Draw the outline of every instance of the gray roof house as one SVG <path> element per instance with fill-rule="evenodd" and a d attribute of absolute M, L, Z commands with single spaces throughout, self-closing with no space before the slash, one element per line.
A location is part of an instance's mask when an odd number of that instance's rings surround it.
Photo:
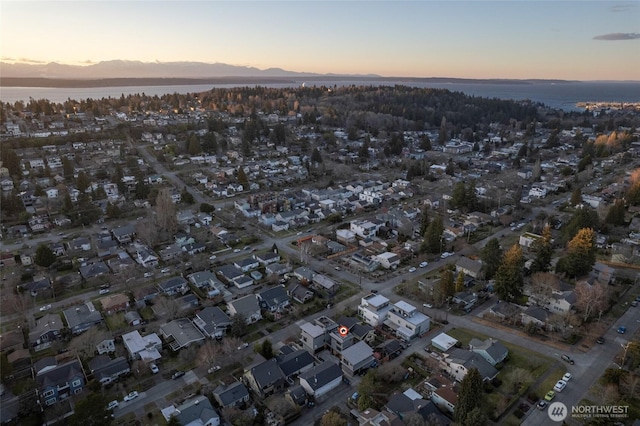
<path fill-rule="evenodd" d="M 314 358 L 307 350 L 294 350 L 285 354 L 281 354 L 276 357 L 276 360 L 281 370 L 288 379 L 307 371 L 314 366 Z"/>
<path fill-rule="evenodd" d="M 213 397 L 222 408 L 235 407 L 242 407 L 250 401 L 250 396 L 247 387 L 241 382 L 235 382 L 229 385 L 220 385 L 213 390 Z"/>
<path fill-rule="evenodd" d="M 188 283 L 183 277 L 177 276 L 168 279 L 158 284 L 158 289 L 163 293 L 168 296 L 172 296 L 180 293 L 184 294 L 188 288 Z"/>
<path fill-rule="evenodd" d="M 79 267 L 79 271 L 82 277 L 86 280 L 109 273 L 110 271 L 107 265 L 103 261 L 99 261 L 92 264 L 87 265 Z"/>
<path fill-rule="evenodd" d="M 483 341 L 478 339 L 473 338 L 469 343 L 469 350 L 479 354 L 488 362 L 493 366 L 504 361 L 508 355 L 509 351 L 500 341 L 489 338 Z"/>
<path fill-rule="evenodd" d="M 318 398 L 326 394 L 340 385 L 342 381 L 343 373 L 339 365 L 330 361 L 326 361 L 299 375 L 301 385 L 310 396 Z"/>
<path fill-rule="evenodd" d="M 196 314 L 193 320 L 194 324 L 202 331 L 205 336 L 219 338 L 223 337 L 227 328 L 231 325 L 232 321 L 226 313 L 219 308 L 214 306 L 210 306 L 203 309 Z"/>
<path fill-rule="evenodd" d="M 361 370 L 368 369 L 375 359 L 373 356 L 373 350 L 365 341 L 360 341 L 346 348 L 342 353 L 342 360 L 341 364 L 343 372 L 347 375 L 352 376 Z"/>
<path fill-rule="evenodd" d="M 116 228 L 112 230 L 113 237 L 121 244 L 125 244 L 130 243 L 133 239 L 134 234 L 135 236 L 135 229 L 134 225 L 128 225 Z"/>
<path fill-rule="evenodd" d="M 75 334 L 79 334 L 102 322 L 103 318 L 100 312 L 95 307 L 92 302 L 87 302 L 84 304 L 74 306 L 63 311 L 63 314 L 69 329 Z"/>
<path fill-rule="evenodd" d="M 283 284 L 279 285 L 264 290 L 257 294 L 260 306 L 264 309 L 270 312 L 281 312 L 290 305 L 290 299 Z"/>
<path fill-rule="evenodd" d="M 285 388 L 285 375 L 279 367 L 275 358 L 273 358 L 245 370 L 244 376 L 249 387 L 258 395 L 263 398 Z"/>
<path fill-rule="evenodd" d="M 478 278 L 480 276 L 482 268 L 482 262 L 478 261 L 465 257 L 460 257 L 456 263 L 456 273 L 462 272 L 465 274 L 470 276 L 474 278 Z"/>
<path fill-rule="evenodd" d="M 183 347 L 187 347 L 193 343 L 204 340 L 205 338 L 198 328 L 187 318 L 180 318 L 160 326 L 160 331 L 165 340 L 173 351 L 177 351 Z"/>
<path fill-rule="evenodd" d="M 29 333 L 29 342 L 30 346 L 49 345 L 54 340 L 58 339 L 64 326 L 60 317 L 59 314 L 48 313 L 36 321 L 35 327 L 32 328 Z"/>
<path fill-rule="evenodd" d="M 197 272 L 191 274 L 187 276 L 189 282 L 193 283 L 196 287 L 201 288 L 216 287 L 214 288 L 220 289 L 223 285 L 216 277 L 212 272 L 207 270 L 203 271 Z"/>
<path fill-rule="evenodd" d="M 257 297 L 254 293 L 248 295 L 227 303 L 229 313 L 231 317 L 238 314 L 243 315 L 248 325 L 254 323 L 262 319 L 261 311 Z"/>
<path fill-rule="evenodd" d="M 478 370 L 484 381 L 491 380 L 498 374 L 498 370 L 483 358 L 480 354 L 463 349 L 453 349 L 452 351 L 445 355 L 446 370 L 460 383 L 470 369 L 475 368 Z"/>
<path fill-rule="evenodd" d="M 175 416 L 180 425 L 189 426 L 218 426 L 220 423 L 220 418 L 218 414 L 211 404 L 209 400 L 206 396 L 201 395 L 185 401 L 181 405 L 177 406 L 173 415 Z"/>
<path fill-rule="evenodd" d="M 103 385 L 106 385 L 116 381 L 121 377 L 130 373 L 130 366 L 125 357 L 118 357 L 112 360 L 107 355 L 100 355 L 89 361 L 89 368 L 95 379 Z"/>
<path fill-rule="evenodd" d="M 54 364 L 44 368 L 36 370 L 37 393 L 46 406 L 52 405 L 58 401 L 65 399 L 72 395 L 82 392 L 85 383 L 85 379 L 82 367 L 78 360 L 75 360 L 59 365 Z"/>

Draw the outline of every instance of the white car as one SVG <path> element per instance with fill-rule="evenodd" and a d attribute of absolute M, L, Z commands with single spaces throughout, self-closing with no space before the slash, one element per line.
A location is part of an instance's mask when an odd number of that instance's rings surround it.
<path fill-rule="evenodd" d="M 441 255 L 441 258 L 444 259 L 449 257 L 453 255 L 454 253 L 447 252 L 443 252 Z"/>
<path fill-rule="evenodd" d="M 169 268 L 165 268 L 161 270 L 161 273 L 165 274 L 170 272 L 172 270 Z"/>
<path fill-rule="evenodd" d="M 116 400 L 112 400 L 114 401 L 109 402 L 106 408 L 107 411 L 111 410 L 119 406 L 119 402 Z"/>
<path fill-rule="evenodd" d="M 242 251 L 239 249 L 234 249 L 233 251 L 234 253 L 238 253 Z"/>
<path fill-rule="evenodd" d="M 153 364 L 150 364 L 150 369 L 153 374 L 157 374 L 159 371 L 159 369 L 155 363 L 151 363 Z"/>
<path fill-rule="evenodd" d="M 208 370 L 208 373 L 213 373 L 221 369 L 221 366 L 217 365 L 212 367 L 211 366 Z"/>
<path fill-rule="evenodd" d="M 421 262 L 419 266 L 421 267 L 419 268 L 423 268 L 428 266 L 428 262 L 424 261 L 425 262 Z"/>
<path fill-rule="evenodd" d="M 100 289 L 99 292 L 100 295 L 106 294 L 110 292 L 110 290 L 106 288 L 102 289 Z"/>
<path fill-rule="evenodd" d="M 416 271 L 417 269 L 415 267 L 411 267 L 408 271 L 408 272 L 412 273 Z"/>
<path fill-rule="evenodd" d="M 561 380 L 565 382 L 567 382 L 571 380 L 572 376 L 569 372 L 565 373 Z"/>
<path fill-rule="evenodd" d="M 45 305 L 39 308 L 40 311 L 43 312 L 48 310 L 52 308 L 52 305 L 50 304 L 46 304 L 48 305 Z"/>
<path fill-rule="evenodd" d="M 124 397 L 124 401 L 126 402 L 131 401 L 139 396 L 138 392 L 136 391 L 132 391 Z"/>
<path fill-rule="evenodd" d="M 433 305 L 428 303 L 424 303 L 423 306 L 423 307 L 428 308 L 433 308 Z"/>
<path fill-rule="evenodd" d="M 214 260 L 218 257 L 215 255 L 211 255 L 209 258 L 209 260 Z"/>
<path fill-rule="evenodd" d="M 149 278 L 153 276 L 153 273 L 149 272 L 148 272 L 144 274 L 144 278 Z"/>
<path fill-rule="evenodd" d="M 557 392 L 562 392 L 562 390 L 566 387 L 567 383 L 566 381 L 560 380 L 555 384 L 553 390 Z"/>
<path fill-rule="evenodd" d="M 246 343 L 244 343 L 238 347 L 238 350 L 241 350 L 248 347 L 249 345 L 249 344 L 245 342 Z"/>

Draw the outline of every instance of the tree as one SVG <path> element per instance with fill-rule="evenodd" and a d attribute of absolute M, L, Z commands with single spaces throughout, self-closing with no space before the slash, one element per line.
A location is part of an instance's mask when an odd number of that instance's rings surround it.
<path fill-rule="evenodd" d="M 181 306 L 177 299 L 171 297 L 165 296 L 162 296 L 154 298 L 154 304 L 157 308 L 162 314 L 164 316 L 170 320 L 176 319 L 181 310 Z"/>
<path fill-rule="evenodd" d="M 208 369 L 217 365 L 219 365 L 223 357 L 223 347 L 219 343 L 209 340 L 201 346 L 198 350 L 197 359 L 199 365 L 203 365 Z"/>
<path fill-rule="evenodd" d="M 181 202 L 191 205 L 195 203 L 194 197 L 188 190 L 186 186 L 182 189 L 181 196 Z"/>
<path fill-rule="evenodd" d="M 88 189 L 91 184 L 91 183 L 88 176 L 87 175 L 83 170 L 78 173 L 78 177 L 76 181 L 77 189 L 82 193 L 83 193 Z"/>
<path fill-rule="evenodd" d="M 563 229 L 563 242 L 566 242 L 572 239 L 578 232 L 581 228 L 587 228 L 598 229 L 599 225 L 599 220 L 597 212 L 593 209 L 587 206 L 585 206 L 576 209 L 571 219 Z"/>
<path fill-rule="evenodd" d="M 489 423 L 487 417 L 481 407 L 476 407 L 467 414 L 464 420 L 464 426 L 484 426 Z"/>
<path fill-rule="evenodd" d="M 242 166 L 238 168 L 237 175 L 237 179 L 238 183 L 242 185 L 244 189 L 248 189 L 248 179 L 244 170 Z"/>
<path fill-rule="evenodd" d="M 109 426 L 111 423 L 111 418 L 106 409 L 107 403 L 104 396 L 100 393 L 92 393 L 85 398 L 83 398 L 76 402 L 74 409 L 74 413 L 69 419 L 69 426 Z"/>
<path fill-rule="evenodd" d="M 517 299 L 522 295 L 523 279 L 523 274 L 522 270 L 524 265 L 522 251 L 519 244 L 515 243 L 509 250 L 507 250 L 503 256 L 501 264 L 496 272 L 495 279 L 495 291 L 500 299 L 511 302 Z"/>
<path fill-rule="evenodd" d="M 347 426 L 348 422 L 345 418 L 335 411 L 329 410 L 322 417 L 320 421 L 320 426 Z"/>
<path fill-rule="evenodd" d="M 81 335 L 74 337 L 68 345 L 68 348 L 75 351 L 83 360 L 87 360 L 93 357 L 97 350 L 97 345 L 106 339 L 110 338 L 110 334 L 105 331 L 100 329 L 97 327 L 92 327 Z"/>
<path fill-rule="evenodd" d="M 322 157 L 318 149 L 316 148 L 314 148 L 311 155 L 311 161 L 314 163 L 321 163 L 323 162 Z"/>
<path fill-rule="evenodd" d="M 377 371 L 374 369 L 370 369 L 365 375 L 358 386 L 358 392 L 359 394 L 357 402 L 358 408 L 362 411 L 368 408 L 373 406 L 375 403 L 375 399 L 374 394 L 377 393 Z"/>
<path fill-rule="evenodd" d="M 34 262 L 38 265 L 44 267 L 48 267 L 52 265 L 56 260 L 56 256 L 54 252 L 50 249 L 48 245 L 40 244 L 37 248 L 35 253 Z"/>
<path fill-rule="evenodd" d="M 254 423 L 254 417 L 249 410 L 242 411 L 237 408 L 233 407 L 222 408 L 222 416 L 230 422 L 232 426 L 252 426 Z"/>
<path fill-rule="evenodd" d="M 120 209 L 117 204 L 109 202 L 108 201 L 106 208 L 106 216 L 109 218 L 118 218 L 120 215 Z"/>
<path fill-rule="evenodd" d="M 428 209 L 425 205 L 421 213 L 420 221 L 419 234 L 424 236 L 425 234 L 430 221 L 428 213 Z"/>
<path fill-rule="evenodd" d="M 564 273 L 571 277 L 575 277 L 583 275 L 589 272 L 596 260 L 595 233 L 593 229 L 589 228 L 584 228 L 579 230 L 575 237 L 568 243 L 567 255 L 556 264 L 556 272 Z"/>
<path fill-rule="evenodd" d="M 541 238 L 534 241 L 532 248 L 536 255 L 531 268 L 531 273 L 540 272 L 545 272 L 549 270 L 553 254 L 551 228 L 549 224 L 546 224 L 543 230 Z"/>
<path fill-rule="evenodd" d="M 207 203 L 201 203 L 199 208 L 200 212 L 207 213 L 213 213 L 215 210 L 215 206 Z"/>
<path fill-rule="evenodd" d="M 608 288 L 604 284 L 597 282 L 590 284 L 585 281 L 580 281 L 575 285 L 574 292 L 576 299 L 575 308 L 582 313 L 582 319 L 584 323 L 593 317 L 600 316 L 609 306 L 609 299 Z"/>
<path fill-rule="evenodd" d="M 442 238 L 444 230 L 443 222 L 441 216 L 437 216 L 428 225 L 424 235 L 424 241 L 422 245 L 422 249 L 428 253 L 437 254 L 441 252 L 442 248 Z"/>
<path fill-rule="evenodd" d="M 452 270 L 447 267 L 443 268 L 440 274 L 440 278 L 435 288 L 435 292 L 434 297 L 437 304 L 442 304 L 449 298 L 455 294 L 455 288 Z"/>
<path fill-rule="evenodd" d="M 614 203 L 609 209 L 605 218 L 605 223 L 610 224 L 616 226 L 621 226 L 625 225 L 625 210 L 626 212 L 624 201 L 618 198 Z"/>
<path fill-rule="evenodd" d="M 156 215 L 157 227 L 169 235 L 173 235 L 177 230 L 178 226 L 176 212 L 177 214 L 177 209 L 172 199 L 170 189 L 163 189 L 158 194 L 156 200 L 155 211 Z"/>
<path fill-rule="evenodd" d="M 482 377 L 477 368 L 470 368 L 460 384 L 460 385 L 456 407 L 454 414 L 454 419 L 459 423 L 463 424 L 467 417 L 475 408 L 479 408 L 482 406 L 483 388 L 483 382 Z"/>
<path fill-rule="evenodd" d="M 549 272 L 536 272 L 531 277 L 531 286 L 532 292 L 539 303 L 544 305 L 548 303 L 553 293 L 559 286 L 559 279 L 557 275 Z"/>
<path fill-rule="evenodd" d="M 495 238 L 491 238 L 487 243 L 482 249 L 480 255 L 483 265 L 483 269 L 484 275 L 486 279 L 492 279 L 494 275 L 501 263 L 503 254 L 499 241 Z"/>
<path fill-rule="evenodd" d="M 229 330 L 230 334 L 235 337 L 241 337 L 245 335 L 247 331 L 247 325 L 245 316 L 241 313 L 237 313 L 231 317 L 231 324 Z"/>
<path fill-rule="evenodd" d="M 269 339 L 265 339 L 262 343 L 258 344 L 256 344 L 254 350 L 255 352 L 260 354 L 266 359 L 270 359 L 274 357 L 275 355 L 273 349 L 272 343 Z"/>
<path fill-rule="evenodd" d="M 571 205 L 575 206 L 582 203 L 582 195 L 581 190 L 580 188 L 576 188 L 572 193 L 570 200 Z"/>
<path fill-rule="evenodd" d="M 455 285 L 455 291 L 456 293 L 461 292 L 464 290 L 464 284 L 465 280 L 464 279 L 465 277 L 463 272 L 461 270 L 458 274 Z"/>
<path fill-rule="evenodd" d="M 192 134 L 189 139 L 188 146 L 187 150 L 190 155 L 196 155 L 202 152 L 202 148 L 200 144 L 200 142 L 197 136 L 198 135 Z"/>
<path fill-rule="evenodd" d="M 451 207 L 455 209 L 461 209 L 466 207 L 466 199 L 465 199 L 467 195 L 466 186 L 464 182 L 458 182 L 454 187 L 451 198 L 450 203 Z"/>

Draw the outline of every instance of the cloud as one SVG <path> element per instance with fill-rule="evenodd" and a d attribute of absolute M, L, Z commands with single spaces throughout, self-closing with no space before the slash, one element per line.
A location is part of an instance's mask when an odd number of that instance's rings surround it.
<path fill-rule="evenodd" d="M 637 4 L 629 3 L 625 4 L 617 4 L 610 7 L 608 11 L 616 13 L 619 12 L 626 12 L 632 10 L 637 7 Z"/>
<path fill-rule="evenodd" d="M 629 40 L 640 39 L 640 33 L 610 33 L 608 34 L 599 35 L 592 38 L 595 40 L 612 41 L 625 40 Z"/>

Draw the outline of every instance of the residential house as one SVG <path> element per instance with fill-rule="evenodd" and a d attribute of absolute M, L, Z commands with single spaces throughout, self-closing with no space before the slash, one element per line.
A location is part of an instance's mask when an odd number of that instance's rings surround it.
<path fill-rule="evenodd" d="M 249 295 L 227 302 L 228 311 L 230 316 L 241 315 L 249 325 L 262 319 L 261 311 L 258 298 L 253 294 L 249 294 Z"/>
<path fill-rule="evenodd" d="M 479 278 L 481 274 L 482 268 L 482 262 L 465 257 L 460 257 L 456 263 L 456 274 L 461 272 L 475 279 Z"/>
<path fill-rule="evenodd" d="M 236 279 L 244 275 L 242 271 L 235 266 L 231 265 L 223 265 L 216 271 L 217 275 L 230 284 Z"/>
<path fill-rule="evenodd" d="M 375 360 L 372 349 L 366 342 L 360 341 L 349 347 L 344 350 L 341 355 L 341 367 L 344 373 L 349 376 L 353 376 L 361 371 L 368 369 Z"/>
<path fill-rule="evenodd" d="M 296 282 L 291 285 L 287 291 L 287 293 L 291 298 L 293 300 L 299 303 L 303 304 L 312 299 L 313 299 L 314 293 L 307 287 L 303 286 Z"/>
<path fill-rule="evenodd" d="M 541 328 L 545 328 L 552 314 L 547 310 L 537 306 L 531 306 L 521 313 L 521 322 L 525 325 L 532 323 Z"/>
<path fill-rule="evenodd" d="M 400 257 L 395 253 L 385 252 L 371 257 L 380 264 L 383 268 L 388 269 L 396 269 L 400 264 Z"/>
<path fill-rule="evenodd" d="M 114 228 L 112 231 L 113 236 L 116 241 L 120 244 L 127 244 L 132 242 L 134 238 L 135 234 L 135 225 L 127 225 L 122 227 Z"/>
<path fill-rule="evenodd" d="M 323 274 L 314 274 L 311 282 L 312 284 L 312 288 L 316 290 L 324 292 L 329 295 L 333 295 L 336 294 L 340 287 L 339 283 L 338 283 L 327 276 Z"/>
<path fill-rule="evenodd" d="M 74 334 L 80 334 L 92 327 L 102 323 L 103 319 L 101 314 L 95 307 L 92 302 L 86 302 L 84 304 L 73 306 L 63 311 L 63 314 L 68 327 L 72 332 Z"/>
<path fill-rule="evenodd" d="M 468 291 L 463 291 L 461 292 L 455 293 L 451 300 L 453 303 L 457 304 L 462 308 L 466 310 L 473 308 L 476 304 L 478 300 L 476 294 L 472 292 Z"/>
<path fill-rule="evenodd" d="M 502 320 L 506 320 L 507 319 L 512 320 L 520 317 L 522 309 L 519 305 L 514 304 L 510 302 L 499 302 L 492 305 L 489 309 L 488 313 Z"/>
<path fill-rule="evenodd" d="M 125 313 L 124 318 L 128 325 L 131 326 L 136 326 L 141 324 L 142 322 L 142 318 L 140 314 L 137 311 L 133 310 L 134 311 L 129 311 Z"/>
<path fill-rule="evenodd" d="M 158 288 L 160 292 L 167 296 L 173 296 L 179 293 L 184 294 L 188 289 L 188 284 L 186 280 L 181 276 L 177 276 L 168 279 L 158 284 Z"/>
<path fill-rule="evenodd" d="M 115 340 L 113 339 L 106 339 L 96 345 L 96 350 L 100 356 L 101 355 L 111 353 L 115 353 L 116 349 L 115 344 Z"/>
<path fill-rule="evenodd" d="M 242 408 L 246 406 L 250 400 L 249 392 L 245 385 L 241 382 L 236 381 L 228 385 L 222 384 L 215 388 L 212 393 L 215 400 L 222 409 L 235 407 L 236 408 Z"/>
<path fill-rule="evenodd" d="M 187 255 L 193 256 L 197 254 L 202 253 L 206 250 L 206 244 L 199 242 L 195 242 L 197 243 L 192 243 L 182 246 L 182 250 L 183 252 L 189 254 Z"/>
<path fill-rule="evenodd" d="M 470 369 L 475 368 L 478 370 L 484 381 L 491 380 L 497 376 L 498 370 L 488 362 L 478 353 L 462 349 L 452 349 L 451 351 L 444 355 L 444 369 L 458 381 L 461 382 Z"/>
<path fill-rule="evenodd" d="M 306 350 L 296 350 L 288 346 L 283 346 L 280 350 L 280 354 L 276 356 L 276 360 L 281 370 L 289 382 L 291 383 L 295 377 L 311 369 L 314 365 L 315 358 Z"/>
<path fill-rule="evenodd" d="M 577 296 L 576 296 L 574 291 L 564 291 L 560 294 L 554 291 L 549 297 L 548 302 L 546 308 L 552 312 L 561 313 L 568 313 L 574 306 L 577 300 Z"/>
<path fill-rule="evenodd" d="M 98 302 L 101 306 L 102 310 L 105 314 L 110 315 L 127 309 L 129 305 L 129 297 L 122 293 L 115 294 L 111 294 L 99 299 Z"/>
<path fill-rule="evenodd" d="M 84 387 L 85 381 L 84 373 L 81 365 L 78 360 L 73 360 L 60 365 L 52 365 L 37 371 L 35 378 L 38 393 L 40 401 L 46 406 L 50 406 L 73 395 L 81 393 Z"/>
<path fill-rule="evenodd" d="M 421 312 L 414 306 L 404 301 L 399 301 L 391 306 L 391 309 L 388 313 L 387 318 L 384 322 L 385 325 L 393 330 L 398 337 L 407 342 L 419 337 L 429 331 L 430 325 L 430 318 Z"/>
<path fill-rule="evenodd" d="M 102 261 L 97 261 L 97 262 L 90 264 L 82 266 L 79 269 L 80 274 L 84 280 L 87 280 L 110 273 L 108 266 Z"/>
<path fill-rule="evenodd" d="M 405 392 L 401 393 L 396 392 L 390 396 L 384 407 L 386 410 L 395 414 L 401 419 L 418 412 L 423 407 L 427 405 L 434 405 L 431 401 L 423 398 L 422 395 L 417 392 L 412 388 L 408 388 Z"/>
<path fill-rule="evenodd" d="M 260 397 L 263 398 L 284 389 L 286 382 L 286 377 L 278 365 L 276 359 L 272 358 L 247 369 L 245 369 L 244 376 L 245 381 L 253 392 Z"/>
<path fill-rule="evenodd" d="M 352 414 L 356 419 L 359 426 L 369 426 L 388 425 L 399 426 L 402 422 L 397 415 L 386 410 L 379 411 L 372 408 L 368 408 L 363 411 L 356 414 Z"/>
<path fill-rule="evenodd" d="M 226 332 L 229 326 L 230 327 L 232 322 L 228 315 L 218 307 L 213 306 L 209 306 L 196 313 L 195 317 L 193 318 L 193 322 L 202 332 L 205 336 L 213 338 L 222 338 Z"/>
<path fill-rule="evenodd" d="M 69 243 L 69 247 L 71 250 L 78 251 L 90 251 L 91 249 L 91 241 L 86 237 L 80 237 L 73 240 Z"/>
<path fill-rule="evenodd" d="M 173 415 L 181 426 L 216 426 L 220 425 L 220 417 L 206 396 L 201 395 L 185 401 L 176 407 Z"/>
<path fill-rule="evenodd" d="M 441 333 L 434 337 L 431 341 L 431 345 L 440 351 L 445 352 L 455 346 L 458 341 L 454 338 L 450 336 L 445 333 Z"/>
<path fill-rule="evenodd" d="M 49 313 L 36 320 L 35 326 L 30 330 L 28 338 L 30 347 L 39 347 L 37 346 L 48 347 L 51 343 L 51 342 L 60 338 L 62 330 L 64 326 L 60 317 L 59 314 Z"/>
<path fill-rule="evenodd" d="M 327 336 L 326 329 L 322 326 L 314 323 L 306 322 L 300 325 L 301 333 L 301 340 L 303 348 L 314 354 L 324 349 L 327 342 Z M 338 327 L 336 323 L 334 327 Z"/>
<path fill-rule="evenodd" d="M 187 278 L 190 282 L 200 289 L 213 288 L 218 290 L 224 286 L 215 276 L 211 271 L 205 270 L 188 275 Z"/>
<path fill-rule="evenodd" d="M 160 326 L 160 331 L 165 341 L 173 351 L 177 351 L 194 343 L 199 342 L 205 339 L 204 335 L 200 331 L 188 318 L 180 318 Z"/>
<path fill-rule="evenodd" d="M 384 296 L 377 294 L 369 294 L 361 299 L 361 303 L 358 307 L 358 316 L 366 323 L 374 327 L 376 327 L 383 324 L 392 308 L 389 299 Z"/>
<path fill-rule="evenodd" d="M 596 262 L 593 267 L 591 272 L 594 277 L 600 282 L 607 284 L 613 284 L 615 277 L 615 269 L 607 265 L 600 262 Z"/>
<path fill-rule="evenodd" d="M 14 351 L 23 349 L 24 345 L 24 336 L 21 329 L 14 329 L 0 334 L 0 353 L 9 353 Z"/>
<path fill-rule="evenodd" d="M 258 261 L 260 264 L 264 265 L 268 265 L 270 264 L 279 262 L 281 258 L 279 254 L 271 251 L 269 251 L 264 253 L 258 254 L 254 254 L 254 259 Z"/>
<path fill-rule="evenodd" d="M 496 364 L 504 362 L 510 352 L 508 350 L 500 341 L 489 338 L 484 341 L 474 338 L 469 343 L 469 350 L 480 355 L 495 368 Z"/>
<path fill-rule="evenodd" d="M 124 377 L 131 373 L 130 366 L 125 357 L 119 357 L 112 359 L 105 355 L 99 355 L 91 360 L 88 364 L 94 379 L 104 386 L 117 381 L 122 377 Z"/>
<path fill-rule="evenodd" d="M 252 258 L 248 257 L 250 258 L 237 259 L 239 260 L 234 261 L 234 266 L 235 266 L 241 271 L 244 273 L 256 268 L 257 268 L 261 265 L 260 264 L 256 259 Z"/>
<path fill-rule="evenodd" d="M 150 249 L 146 247 L 136 247 L 136 261 L 141 265 L 146 268 L 153 268 L 159 265 L 159 259 L 157 255 Z"/>
<path fill-rule="evenodd" d="M 326 361 L 299 375 L 300 383 L 310 397 L 319 398 L 327 394 L 338 387 L 342 383 L 343 373 L 339 365 L 330 361 Z"/>
<path fill-rule="evenodd" d="M 278 285 L 264 290 L 257 294 L 260 307 L 271 313 L 282 312 L 288 307 L 290 306 L 290 301 L 289 296 L 286 291 L 284 285 Z"/>
<path fill-rule="evenodd" d="M 129 354 L 129 357 L 133 360 L 140 359 L 146 362 L 154 361 L 161 358 L 160 352 L 162 349 L 162 342 L 157 334 L 153 333 L 143 337 L 137 330 L 123 334 L 122 337 L 123 343 Z"/>
<path fill-rule="evenodd" d="M 46 291 L 50 291 L 52 286 L 51 285 L 51 281 L 47 276 L 42 278 L 35 278 L 34 281 L 24 284 L 18 286 L 24 291 L 28 291 L 32 297 L 36 297 L 40 294 Z"/>
<path fill-rule="evenodd" d="M 180 258 L 183 254 L 182 248 L 177 244 L 170 244 L 163 249 L 159 251 L 159 255 L 161 260 L 165 262 L 175 259 Z"/>

